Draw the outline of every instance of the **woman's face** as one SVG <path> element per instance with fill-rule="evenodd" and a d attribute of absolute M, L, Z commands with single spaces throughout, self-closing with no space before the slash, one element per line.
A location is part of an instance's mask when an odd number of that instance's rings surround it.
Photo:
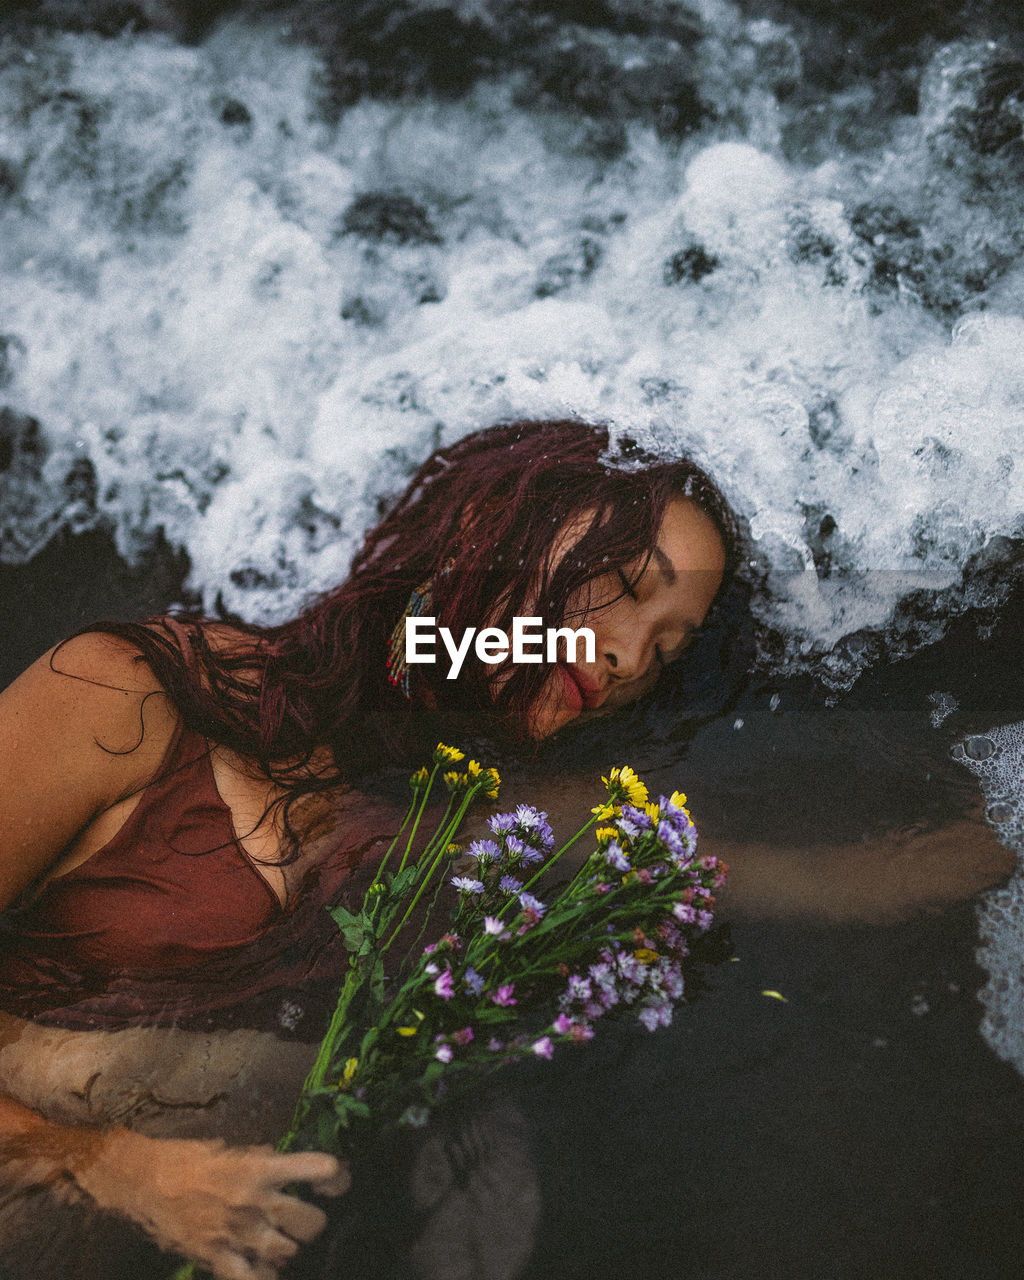
<path fill-rule="evenodd" d="M 535 739 L 545 738 L 568 724 L 589 719 L 632 702 L 652 687 L 663 667 L 681 656 L 705 618 L 721 583 L 725 564 L 725 549 L 714 522 L 694 501 L 681 497 L 670 500 L 651 557 L 639 581 L 632 582 L 640 566 L 630 566 L 626 573 L 611 572 L 593 581 L 588 610 L 580 617 L 573 617 L 572 627 L 587 626 L 595 633 L 595 662 L 581 660 L 573 663 L 562 661 L 554 665 L 528 712 L 529 733 Z"/>

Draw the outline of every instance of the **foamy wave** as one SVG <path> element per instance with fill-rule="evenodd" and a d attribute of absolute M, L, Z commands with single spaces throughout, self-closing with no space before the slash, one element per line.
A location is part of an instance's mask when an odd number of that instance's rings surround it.
<path fill-rule="evenodd" d="M 965 600 L 962 572 L 998 537 L 1020 538 L 1024 500 L 1020 173 L 1007 159 L 1021 112 L 1006 61 L 994 45 L 966 41 L 936 53 L 923 81 L 917 116 L 890 114 L 884 128 L 849 90 L 823 99 L 818 137 L 810 137 L 806 102 L 788 106 L 802 50 L 793 32 L 724 3 L 669 7 L 645 34 L 572 31 L 576 60 L 590 58 L 625 104 L 614 140 L 596 105 L 523 88 L 539 75 L 494 59 L 492 73 L 458 101 L 364 99 L 340 111 L 323 107 L 324 83 L 341 73 L 318 53 L 265 26 L 221 27 L 198 48 L 157 36 L 42 35 L 0 64 L 0 445 L 6 444 L 0 555 L 28 558 L 62 523 L 115 527 L 127 556 L 163 530 L 192 560 L 191 587 L 247 617 L 279 618 L 343 574 L 361 531 L 435 444 L 507 416 L 566 414 L 604 421 L 664 453 L 691 453 L 714 473 L 749 527 L 757 572 L 767 576 L 759 607 L 787 666 L 813 665 L 833 683 L 847 682 L 864 658 L 844 636 L 885 633 L 902 644 L 893 618 L 901 602 L 922 589 Z M 696 87 L 692 119 L 685 117 L 685 93 L 649 86 L 683 64 Z M 665 35 L 668 10 L 693 28 L 693 41 Z"/>

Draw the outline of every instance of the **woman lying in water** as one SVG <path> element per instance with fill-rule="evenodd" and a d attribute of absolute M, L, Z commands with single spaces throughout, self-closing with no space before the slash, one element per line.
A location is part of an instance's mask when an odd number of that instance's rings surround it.
<path fill-rule="evenodd" d="M 0 941 L 0 1006 L 39 1027 L 111 1030 L 196 1019 L 330 971 L 325 905 L 358 876 L 360 841 L 349 827 L 358 784 L 389 764 L 417 764 L 439 739 L 487 734 L 522 744 L 634 701 L 684 652 L 735 564 L 738 543 L 733 516 L 710 478 L 689 462 L 606 463 L 607 432 L 572 422 L 517 423 L 477 433 L 428 459 L 392 512 L 368 536 L 347 580 L 290 623 L 267 629 L 181 617 L 93 628 L 56 647 L 0 695 L 1 908 L 8 908 Z M 323 1225 L 325 1215 L 286 1189 L 300 1182 L 327 1194 L 343 1191 L 347 1177 L 334 1157 L 148 1136 L 120 1124 L 97 1128 L 64 1123 L 7 1096 L 0 1099 L 0 1149 L 7 1185 L 61 1187 L 134 1220 L 163 1247 L 196 1258 L 223 1280 L 268 1277 Z M 405 663 L 404 616 L 428 612 L 457 637 L 468 627 L 494 626 L 511 633 L 514 617 L 537 617 L 594 631 L 593 658 L 542 663 L 466 662 L 457 680 L 446 680 L 447 666 Z"/>
<path fill-rule="evenodd" d="M 324 1214 L 287 1190 L 294 1183 L 337 1194 L 347 1178 L 333 1157 L 142 1133 L 115 1072 L 111 1105 L 99 1105 L 98 1071 L 82 1068 L 78 1110 L 54 1107 L 39 1054 L 75 1055 L 72 1032 L 118 1031 L 126 1065 L 158 1052 L 143 1038 L 152 1027 L 215 1025 L 238 1009 L 279 1005 L 294 1021 L 310 982 L 334 983 L 347 958 L 323 906 L 363 884 L 384 819 L 361 802 L 362 786 L 390 764 L 418 765 L 439 739 L 490 736 L 527 744 L 636 700 L 685 651 L 737 564 L 737 523 L 711 479 L 688 461 L 605 460 L 608 433 L 576 422 L 517 423 L 477 433 L 428 459 L 391 513 L 368 536 L 346 582 L 283 627 L 245 627 L 184 617 L 90 629 L 46 654 L 0 697 L 1 906 L 8 907 L 0 940 L 0 996 L 22 1063 L 18 1097 L 0 1098 L 0 1152 L 8 1185 L 47 1186 L 133 1220 L 164 1248 L 197 1258 L 223 1280 L 266 1280 L 324 1225 Z M 593 660 L 491 665 L 468 658 L 457 680 L 446 679 L 448 663 L 408 664 L 401 644 L 406 615 L 433 616 L 455 636 L 486 624 L 510 633 L 515 616 L 593 630 Z M 955 835 L 914 846 L 911 901 L 941 900 L 964 886 L 930 891 L 926 879 L 971 855 Z M 767 848 L 753 862 L 772 868 L 768 884 L 795 902 L 814 868 Z M 982 850 L 967 892 L 992 882 L 1007 866 Z M 887 852 L 862 848 L 865 886 L 883 882 Z M 278 1059 L 297 1046 L 273 1041 Z"/>

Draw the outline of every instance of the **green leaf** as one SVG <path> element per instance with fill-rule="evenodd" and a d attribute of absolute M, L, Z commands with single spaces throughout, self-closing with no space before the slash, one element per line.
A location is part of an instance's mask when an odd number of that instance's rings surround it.
<path fill-rule="evenodd" d="M 350 1094 L 339 1092 L 336 1097 L 334 1107 L 335 1113 L 341 1126 L 348 1128 L 352 1119 L 367 1119 L 370 1115 L 370 1108 L 364 1101 L 355 1098 Z"/>
<path fill-rule="evenodd" d="M 337 1124 L 334 1118 L 330 1113 L 325 1112 L 320 1115 L 317 1125 L 317 1149 L 329 1152 L 335 1147 L 337 1134 Z"/>
<path fill-rule="evenodd" d="M 391 887 L 394 896 L 400 896 L 406 893 L 416 882 L 418 872 L 418 868 L 414 865 L 409 865 L 402 872 L 394 876 Z"/>
<path fill-rule="evenodd" d="M 331 910 L 330 914 L 341 931 L 347 949 L 354 952 L 359 951 L 365 955 L 364 944 L 366 936 L 365 919 L 362 915 L 356 916 L 343 907 L 339 906 Z"/>

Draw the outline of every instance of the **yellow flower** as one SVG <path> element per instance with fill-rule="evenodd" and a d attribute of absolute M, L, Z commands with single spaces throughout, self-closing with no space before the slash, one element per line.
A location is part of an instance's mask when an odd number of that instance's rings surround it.
<path fill-rule="evenodd" d="M 450 842 L 446 848 L 446 854 L 454 858 L 460 855 L 463 851 L 463 846 L 454 842 Z"/>
<path fill-rule="evenodd" d="M 648 800 L 648 790 L 630 766 L 612 767 L 609 777 L 602 779 L 612 799 L 619 801 L 626 801 L 632 805 L 639 806 L 646 804 Z"/>
<path fill-rule="evenodd" d="M 448 771 L 443 776 L 444 782 L 449 792 L 454 794 L 468 789 L 470 782 L 467 774 L 454 771 Z"/>
<path fill-rule="evenodd" d="M 465 753 L 455 748 L 439 742 L 434 753 L 434 763 L 442 765 L 449 764 L 454 764 L 464 759 Z"/>
<path fill-rule="evenodd" d="M 670 804 L 675 807 L 685 810 L 687 798 L 685 794 L 680 791 L 674 790 L 670 798 Z"/>
<path fill-rule="evenodd" d="M 654 823 L 658 822 L 660 814 L 659 806 L 656 803 L 652 802 L 642 806 Z"/>
<path fill-rule="evenodd" d="M 343 1080 L 349 1083 L 355 1074 L 358 1067 L 358 1058 L 350 1057 L 346 1062 L 343 1073 Z"/>
<path fill-rule="evenodd" d="M 611 827 L 603 827 L 595 829 L 595 837 L 598 843 L 602 843 L 609 842 L 616 839 L 618 835 L 617 829 Z"/>
<path fill-rule="evenodd" d="M 597 816 L 598 819 L 603 821 L 616 816 L 616 807 L 612 804 L 606 803 L 592 808 L 591 813 Z"/>
<path fill-rule="evenodd" d="M 410 789 L 415 793 L 423 789 L 427 786 L 429 779 L 429 774 L 426 768 L 422 767 L 411 775 L 409 782 Z"/>
<path fill-rule="evenodd" d="M 497 798 L 500 782 L 500 778 L 497 770 L 493 768 L 484 768 L 475 760 L 471 759 L 467 765 L 466 778 L 470 786 L 481 786 L 484 794 L 491 799 Z"/>
<path fill-rule="evenodd" d="M 633 956 L 644 964 L 650 964 L 658 958 L 658 953 L 650 948 L 640 948 L 633 951 Z"/>
<path fill-rule="evenodd" d="M 396 1029 L 399 1035 L 405 1037 L 409 1037 L 413 1036 L 417 1033 L 418 1028 L 414 1026 L 400 1026 Z"/>

